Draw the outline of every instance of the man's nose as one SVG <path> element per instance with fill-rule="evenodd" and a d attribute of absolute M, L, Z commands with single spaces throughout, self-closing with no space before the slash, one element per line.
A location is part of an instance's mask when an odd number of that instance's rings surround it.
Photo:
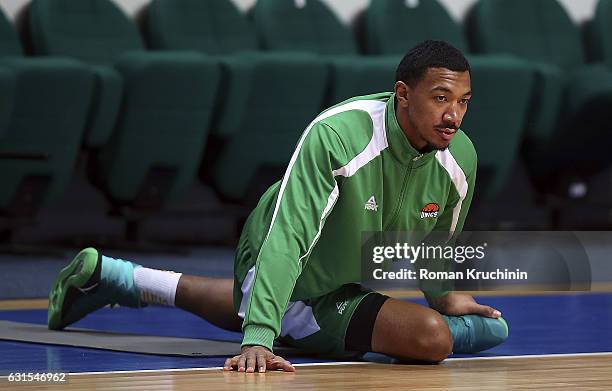
<path fill-rule="evenodd" d="M 448 110 L 446 110 L 444 114 L 443 119 L 445 123 L 453 124 L 455 127 L 459 127 L 461 121 L 461 117 L 460 114 L 455 105 L 451 105 Z"/>

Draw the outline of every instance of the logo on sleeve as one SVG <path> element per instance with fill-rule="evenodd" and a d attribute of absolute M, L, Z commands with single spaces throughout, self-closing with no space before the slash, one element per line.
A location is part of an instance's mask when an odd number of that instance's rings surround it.
<path fill-rule="evenodd" d="M 377 211 L 378 206 L 375 199 L 374 195 L 370 197 L 365 204 L 365 210 L 376 211 Z"/>
<path fill-rule="evenodd" d="M 436 203 L 428 203 L 422 208 L 421 213 L 420 215 L 421 219 L 432 218 L 437 218 L 439 213 L 440 208 L 438 204 Z"/>

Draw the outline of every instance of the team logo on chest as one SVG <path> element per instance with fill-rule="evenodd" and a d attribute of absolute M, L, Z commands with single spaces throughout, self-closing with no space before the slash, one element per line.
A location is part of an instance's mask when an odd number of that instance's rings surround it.
<path fill-rule="evenodd" d="M 437 218 L 439 213 L 440 208 L 438 204 L 436 203 L 428 203 L 421 209 L 421 213 L 420 215 L 421 219 L 432 218 Z"/>
<path fill-rule="evenodd" d="M 376 211 L 377 211 L 378 206 L 375 199 L 374 195 L 372 195 L 367 201 L 365 204 L 365 210 Z"/>

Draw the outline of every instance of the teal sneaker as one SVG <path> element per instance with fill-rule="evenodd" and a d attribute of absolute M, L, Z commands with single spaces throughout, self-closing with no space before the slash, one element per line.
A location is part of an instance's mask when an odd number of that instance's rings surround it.
<path fill-rule="evenodd" d="M 74 259 L 67 266 L 62 269 L 54 283 L 49 295 L 48 316 L 48 328 L 54 330 L 60 330 L 84 317 L 88 314 L 107 305 L 114 305 L 118 304 L 123 306 L 140 307 L 139 293 L 133 282 L 133 271 L 138 265 L 127 261 L 119 260 L 103 256 L 94 248 L 86 248 L 78 253 Z"/>
<path fill-rule="evenodd" d="M 477 315 L 449 316 L 443 315 L 450 329 L 453 340 L 453 353 L 475 353 L 492 348 L 500 344 L 506 340 L 508 336 L 508 327 L 506 322 L 502 317 L 495 319 Z"/>

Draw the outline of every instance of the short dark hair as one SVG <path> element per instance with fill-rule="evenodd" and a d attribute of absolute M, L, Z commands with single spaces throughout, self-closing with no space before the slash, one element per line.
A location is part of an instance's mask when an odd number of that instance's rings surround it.
<path fill-rule="evenodd" d="M 411 87 L 415 86 L 429 68 L 445 68 L 457 72 L 470 71 L 470 66 L 467 60 L 460 50 L 444 41 L 427 40 L 419 44 L 410 50 L 402 59 L 396 71 L 396 81 L 402 81 Z"/>

